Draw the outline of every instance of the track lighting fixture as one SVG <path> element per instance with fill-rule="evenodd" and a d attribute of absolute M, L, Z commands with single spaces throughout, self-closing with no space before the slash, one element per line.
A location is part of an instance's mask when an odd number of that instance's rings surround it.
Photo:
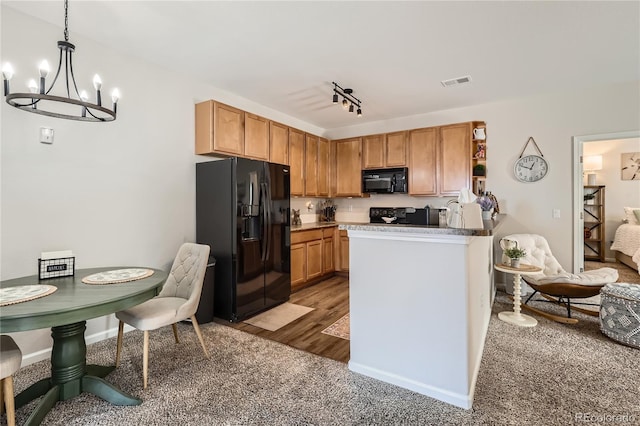
<path fill-rule="evenodd" d="M 357 117 L 362 117 L 361 101 L 353 95 L 353 89 L 340 87 L 337 83 L 333 82 L 332 83 L 334 86 L 333 103 L 337 105 L 339 96 L 342 96 L 343 99 L 341 103 L 343 108 L 350 113 L 353 113 L 355 109 L 357 112 Z"/>
<path fill-rule="evenodd" d="M 39 66 L 39 85 L 35 79 L 31 79 L 28 84 L 29 93 L 11 93 L 9 83 L 14 74 L 13 69 L 9 63 L 3 64 L 2 75 L 4 82 L 4 94 L 7 103 L 22 110 L 52 117 L 74 120 L 96 122 L 108 122 L 116 119 L 117 105 L 120 95 L 118 89 L 114 89 L 111 95 L 112 109 L 109 109 L 102 105 L 102 99 L 101 95 L 102 81 L 98 75 L 93 76 L 93 86 L 95 90 L 95 103 L 89 102 L 89 96 L 85 90 L 78 90 L 75 78 L 72 57 L 75 47 L 69 40 L 68 31 L 68 0 L 64 0 L 64 41 L 58 41 L 59 56 L 58 67 L 52 82 L 47 90 L 45 81 L 51 70 L 48 62 L 44 59 Z M 63 91 L 66 95 L 55 95 L 51 92 L 61 74 L 64 78 Z"/>

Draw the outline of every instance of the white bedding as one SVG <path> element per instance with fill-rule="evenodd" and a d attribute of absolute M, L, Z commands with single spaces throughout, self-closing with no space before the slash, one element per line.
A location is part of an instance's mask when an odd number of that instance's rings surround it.
<path fill-rule="evenodd" d="M 617 250 L 631 257 L 634 262 L 639 265 L 639 273 L 640 271 L 640 225 L 630 224 L 623 224 L 618 227 L 615 234 L 614 241 L 611 247 L 611 250 Z"/>

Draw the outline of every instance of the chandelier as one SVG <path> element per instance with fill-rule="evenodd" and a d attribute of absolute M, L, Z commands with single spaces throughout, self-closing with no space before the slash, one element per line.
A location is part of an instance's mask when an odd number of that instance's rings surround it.
<path fill-rule="evenodd" d="M 342 104 L 343 108 L 353 114 L 355 107 L 357 107 L 357 116 L 362 117 L 361 101 L 353 95 L 353 90 L 349 88 L 344 88 L 344 89 L 334 82 L 331 83 L 334 85 L 334 92 L 332 100 L 334 104 L 338 104 L 339 96 L 343 97 Z"/>
<path fill-rule="evenodd" d="M 45 83 L 50 71 L 49 63 L 44 59 L 39 65 L 39 85 L 34 78 L 28 82 L 29 93 L 10 93 L 9 83 L 14 74 L 12 66 L 8 63 L 3 66 L 2 73 L 4 84 L 4 93 L 7 103 L 21 110 L 52 117 L 74 120 L 96 122 L 104 122 L 116 120 L 117 103 L 120 96 L 118 89 L 113 89 L 111 94 L 112 104 L 111 110 L 103 106 L 101 93 L 102 81 L 96 73 L 93 78 L 93 86 L 95 90 L 95 103 L 89 102 L 89 96 L 85 90 L 78 90 L 74 74 L 72 58 L 75 46 L 69 42 L 68 29 L 68 0 L 64 0 L 64 41 L 58 41 L 59 56 L 58 67 L 52 82 L 47 90 Z M 62 71 L 66 96 L 61 96 L 50 94 Z"/>

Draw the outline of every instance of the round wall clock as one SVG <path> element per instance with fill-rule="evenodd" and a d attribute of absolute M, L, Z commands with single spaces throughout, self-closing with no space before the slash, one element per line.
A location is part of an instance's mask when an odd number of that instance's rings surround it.
<path fill-rule="evenodd" d="M 517 179 L 522 182 L 536 182 L 545 177 L 548 172 L 549 168 L 548 164 L 533 137 L 529 137 L 514 165 L 514 174 Z M 539 155 L 527 155 L 523 157 L 523 153 L 530 142 L 532 142 Z"/>
<path fill-rule="evenodd" d="M 536 155 L 526 155 L 528 156 L 521 157 L 517 160 L 514 166 L 514 174 L 517 179 L 523 182 L 536 182 L 545 177 L 549 169 L 547 161 L 543 157 Z"/>

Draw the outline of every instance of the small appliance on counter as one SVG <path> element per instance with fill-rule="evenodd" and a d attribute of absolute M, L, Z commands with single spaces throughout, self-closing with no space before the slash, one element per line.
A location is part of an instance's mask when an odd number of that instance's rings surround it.
<path fill-rule="evenodd" d="M 319 214 L 319 222 L 335 222 L 335 215 L 337 207 L 334 205 L 332 200 L 328 199 L 328 200 L 318 204 Z"/>

